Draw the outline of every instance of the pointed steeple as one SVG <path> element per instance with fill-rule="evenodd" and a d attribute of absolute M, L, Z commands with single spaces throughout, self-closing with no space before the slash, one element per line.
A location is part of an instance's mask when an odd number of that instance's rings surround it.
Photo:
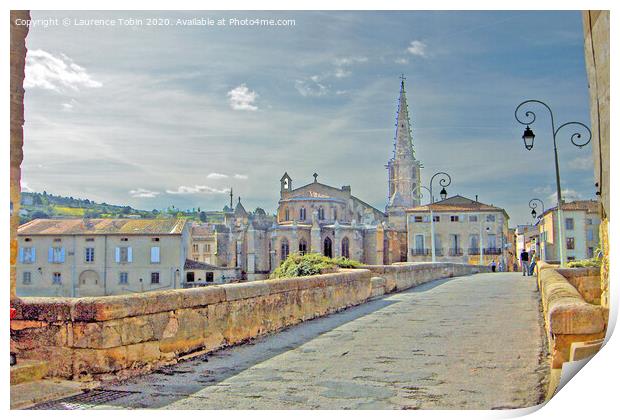
<path fill-rule="evenodd" d="M 239 196 L 238 198 L 238 202 L 235 208 L 234 213 L 235 217 L 246 217 L 249 215 L 248 214 L 241 202 L 241 198 Z"/>
<path fill-rule="evenodd" d="M 403 74 L 401 77 L 401 85 L 400 90 L 398 111 L 397 116 L 394 154 L 394 158 L 400 157 L 407 158 L 414 158 L 411 130 L 405 86 L 405 78 Z"/>
<path fill-rule="evenodd" d="M 415 159 L 405 85 L 405 79 L 404 74 L 401 78 L 399 100 L 396 122 L 396 131 L 394 139 L 393 158 L 387 163 L 388 175 L 388 204 L 386 209 L 390 218 L 390 225 L 402 230 L 405 226 L 404 210 L 419 204 L 419 198 L 412 192 L 419 188 L 421 163 Z"/>

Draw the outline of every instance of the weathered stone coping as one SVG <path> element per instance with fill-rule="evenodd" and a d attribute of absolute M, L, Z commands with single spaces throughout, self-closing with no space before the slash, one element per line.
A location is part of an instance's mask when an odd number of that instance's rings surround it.
<path fill-rule="evenodd" d="M 198 354 L 237 344 L 304 321 L 339 311 L 392 291 L 401 290 L 436 279 L 487 271 L 489 268 L 447 263 L 389 265 L 387 266 L 370 266 L 314 276 L 212 286 L 201 288 L 160 291 L 128 295 L 86 298 L 46 298 L 38 297 L 15 299 L 12 303 L 17 311 L 11 323 L 14 348 L 19 358 L 47 360 L 50 376 L 78 379 L 125 377 L 148 371 L 163 365 L 173 363 L 190 354 Z"/>
<path fill-rule="evenodd" d="M 552 368 L 558 368 L 570 358 L 570 348 L 572 343 L 589 341 L 604 338 L 607 324 L 607 310 L 596 304 L 589 303 L 580 292 L 579 289 L 583 290 L 591 301 L 595 301 L 594 296 L 600 297 L 600 289 L 597 294 L 592 285 L 592 277 L 596 276 L 597 268 L 578 268 L 570 269 L 544 263 L 538 263 L 538 279 L 546 327 L 552 358 Z"/>

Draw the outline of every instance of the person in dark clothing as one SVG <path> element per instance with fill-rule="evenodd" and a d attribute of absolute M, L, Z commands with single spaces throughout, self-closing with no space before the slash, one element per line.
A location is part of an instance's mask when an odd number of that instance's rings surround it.
<path fill-rule="evenodd" d="M 524 249 L 523 249 L 520 255 L 521 264 L 523 276 L 530 275 L 531 275 L 529 269 L 529 253 Z"/>

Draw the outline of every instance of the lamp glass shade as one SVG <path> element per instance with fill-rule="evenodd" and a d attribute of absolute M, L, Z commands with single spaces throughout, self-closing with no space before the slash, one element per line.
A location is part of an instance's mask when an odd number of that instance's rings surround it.
<path fill-rule="evenodd" d="M 440 195 L 443 201 L 444 200 L 447 198 L 447 192 L 445 188 L 442 188 L 441 192 L 440 190 Z"/>
<path fill-rule="evenodd" d="M 536 218 L 537 213 L 533 208 L 531 213 L 533 218 Z"/>
<path fill-rule="evenodd" d="M 526 150 L 531 150 L 533 147 L 534 143 L 535 135 L 528 125 L 524 131 L 522 138 L 524 142 Z"/>

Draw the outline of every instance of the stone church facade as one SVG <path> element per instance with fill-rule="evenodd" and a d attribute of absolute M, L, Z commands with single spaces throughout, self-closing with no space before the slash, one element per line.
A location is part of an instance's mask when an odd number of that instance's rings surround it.
<path fill-rule="evenodd" d="M 293 189 L 293 179 L 285 172 L 280 181 L 280 198 L 276 215 L 267 215 L 261 208 L 248 213 L 239 199 L 233 210 L 232 202 L 224 208 L 224 223 L 205 224 L 192 227 L 192 245 L 189 249 L 194 260 L 221 267 L 238 267 L 247 280 L 265 279 L 291 253 L 318 253 L 331 257 L 346 257 L 368 264 L 388 264 L 407 261 L 406 209 L 420 205 L 419 199 L 414 192 L 420 185 L 420 162 L 415 158 L 404 81 L 402 77 L 393 152 L 393 157 L 387 162 L 388 176 L 388 201 L 385 211 L 375 208 L 352 194 L 351 187 L 347 185 L 338 188 L 320 183 L 315 172 L 313 182 Z"/>

